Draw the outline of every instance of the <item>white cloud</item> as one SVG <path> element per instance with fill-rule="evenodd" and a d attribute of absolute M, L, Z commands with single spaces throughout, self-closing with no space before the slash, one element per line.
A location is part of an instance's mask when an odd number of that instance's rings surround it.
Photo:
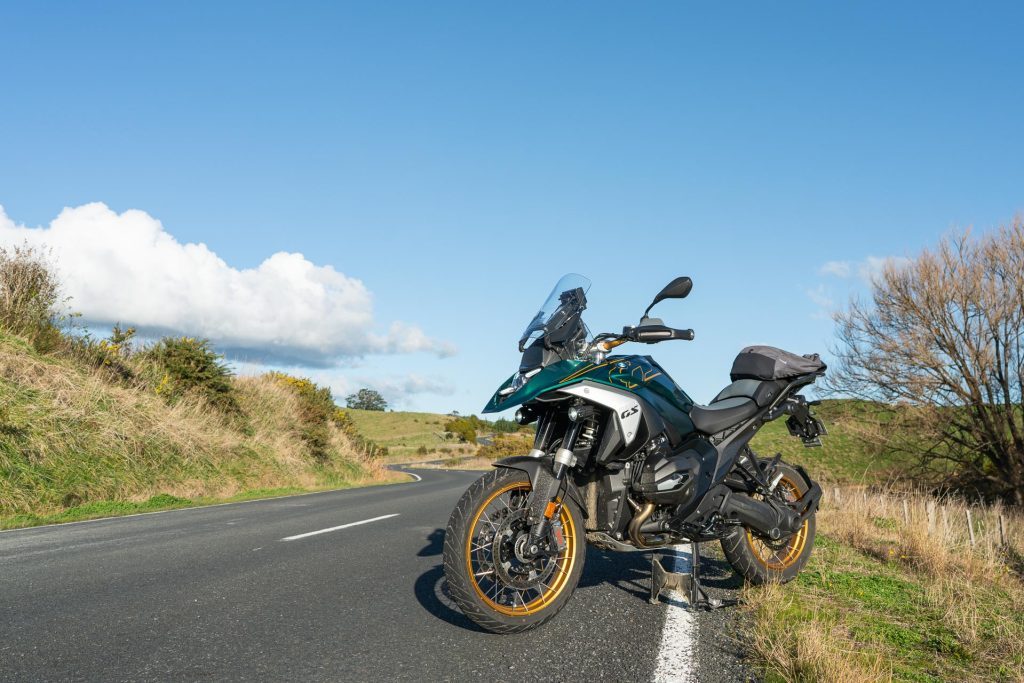
<path fill-rule="evenodd" d="M 905 257 L 891 256 L 883 257 L 869 256 L 863 260 L 855 262 L 847 261 L 828 261 L 819 268 L 819 274 L 832 276 L 840 278 L 848 278 L 854 274 L 865 283 L 869 284 L 882 273 L 887 264 L 892 264 L 898 268 L 904 267 L 910 263 L 910 259 Z"/>
<path fill-rule="evenodd" d="M 828 261 L 819 270 L 819 274 L 824 275 L 831 275 L 842 278 L 845 278 L 849 276 L 851 272 L 851 266 L 849 262 L 845 261 Z"/>
<path fill-rule="evenodd" d="M 813 289 L 805 290 L 808 297 L 813 303 L 822 308 L 830 309 L 835 306 L 835 302 L 831 297 L 829 292 L 824 285 L 820 285 Z"/>
<path fill-rule="evenodd" d="M 452 345 L 431 338 L 414 325 L 394 321 L 385 333 L 375 332 L 371 293 L 360 280 L 349 277 L 328 265 L 319 266 L 297 253 L 278 252 L 251 269 L 234 269 L 204 244 L 180 243 L 157 220 L 141 210 L 131 210 L 118 214 L 101 203 L 66 208 L 46 227 L 31 228 L 13 223 L 0 206 L 0 245 L 9 246 L 25 241 L 52 249 L 65 295 L 72 297 L 71 307 L 88 323 L 99 325 L 121 322 L 151 333 L 174 332 L 210 338 L 222 350 L 257 361 L 277 361 L 328 366 L 347 358 L 378 353 L 406 353 L 425 351 L 444 356 L 454 353 Z"/>
<path fill-rule="evenodd" d="M 857 272 L 859 277 L 865 282 L 870 283 L 880 276 L 886 267 L 890 264 L 898 269 L 903 268 L 910 264 L 910 259 L 905 257 L 879 257 L 869 256 L 859 264 Z"/>

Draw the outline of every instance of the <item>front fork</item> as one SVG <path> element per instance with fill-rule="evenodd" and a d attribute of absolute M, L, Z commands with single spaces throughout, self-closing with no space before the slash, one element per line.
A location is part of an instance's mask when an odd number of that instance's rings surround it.
<path fill-rule="evenodd" d="M 527 553 L 532 556 L 540 553 L 540 543 L 548 533 L 553 519 L 558 515 L 561 506 L 559 494 L 566 476 L 576 460 L 573 450 L 583 426 L 582 421 L 572 422 L 555 454 L 550 473 L 545 467 L 539 470 L 534 486 L 533 496 L 530 507 L 529 517 L 531 528 L 526 548 Z M 538 427 L 538 438 L 542 428 Z M 548 425 L 543 426 L 548 432 Z"/>

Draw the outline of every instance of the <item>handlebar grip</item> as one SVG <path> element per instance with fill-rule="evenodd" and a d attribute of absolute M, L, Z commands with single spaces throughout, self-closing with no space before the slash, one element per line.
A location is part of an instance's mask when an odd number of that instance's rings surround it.
<path fill-rule="evenodd" d="M 634 340 L 642 343 L 656 343 L 661 341 L 677 339 L 684 340 L 690 340 L 694 339 L 694 331 L 691 329 L 676 329 L 661 325 L 650 325 L 633 329 L 633 335 Z"/>

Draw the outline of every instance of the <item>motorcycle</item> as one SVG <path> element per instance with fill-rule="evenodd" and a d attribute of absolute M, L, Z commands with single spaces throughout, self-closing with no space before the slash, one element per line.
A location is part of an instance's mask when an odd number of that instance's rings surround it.
<path fill-rule="evenodd" d="M 734 359 L 730 383 L 707 405 L 697 405 L 650 355 L 608 355 L 625 342 L 649 344 L 694 339 L 694 330 L 670 328 L 649 313 L 662 300 L 686 298 L 693 286 L 690 277 L 678 277 L 659 292 L 636 326 L 625 326 L 621 333 L 601 333 L 591 338 L 582 318 L 590 282 L 578 274 L 563 276 L 519 340 L 520 368 L 496 391 L 482 412 L 491 413 L 518 407 L 514 417 L 521 426 L 536 423 L 533 447 L 526 455 L 501 459 L 463 493 L 446 527 L 443 558 L 449 593 L 464 613 L 484 630 L 514 634 L 540 626 L 556 615 L 569 600 L 581 576 L 587 544 L 610 551 L 645 552 L 684 542 L 719 541 L 730 565 L 751 584 L 790 581 L 805 567 L 814 546 L 816 512 L 822 491 L 802 467 L 754 454 L 748 443 L 763 425 L 786 415 L 789 432 L 809 446 L 820 446 L 826 428 L 811 412 L 812 403 L 798 393 L 824 375 L 826 366 L 816 354 L 801 356 L 767 346 L 749 346 Z"/>

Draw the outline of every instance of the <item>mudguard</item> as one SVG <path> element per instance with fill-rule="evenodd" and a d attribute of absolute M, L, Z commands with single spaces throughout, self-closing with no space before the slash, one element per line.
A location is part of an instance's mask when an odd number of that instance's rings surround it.
<path fill-rule="evenodd" d="M 493 467 L 519 470 L 527 473 L 530 479 L 532 488 L 536 491 L 539 487 L 539 479 L 546 475 L 550 480 L 553 467 L 553 457 L 512 456 L 491 463 Z M 587 517 L 586 506 L 581 493 L 578 488 L 568 476 L 561 482 L 568 495 L 577 505 L 585 517 Z"/>

